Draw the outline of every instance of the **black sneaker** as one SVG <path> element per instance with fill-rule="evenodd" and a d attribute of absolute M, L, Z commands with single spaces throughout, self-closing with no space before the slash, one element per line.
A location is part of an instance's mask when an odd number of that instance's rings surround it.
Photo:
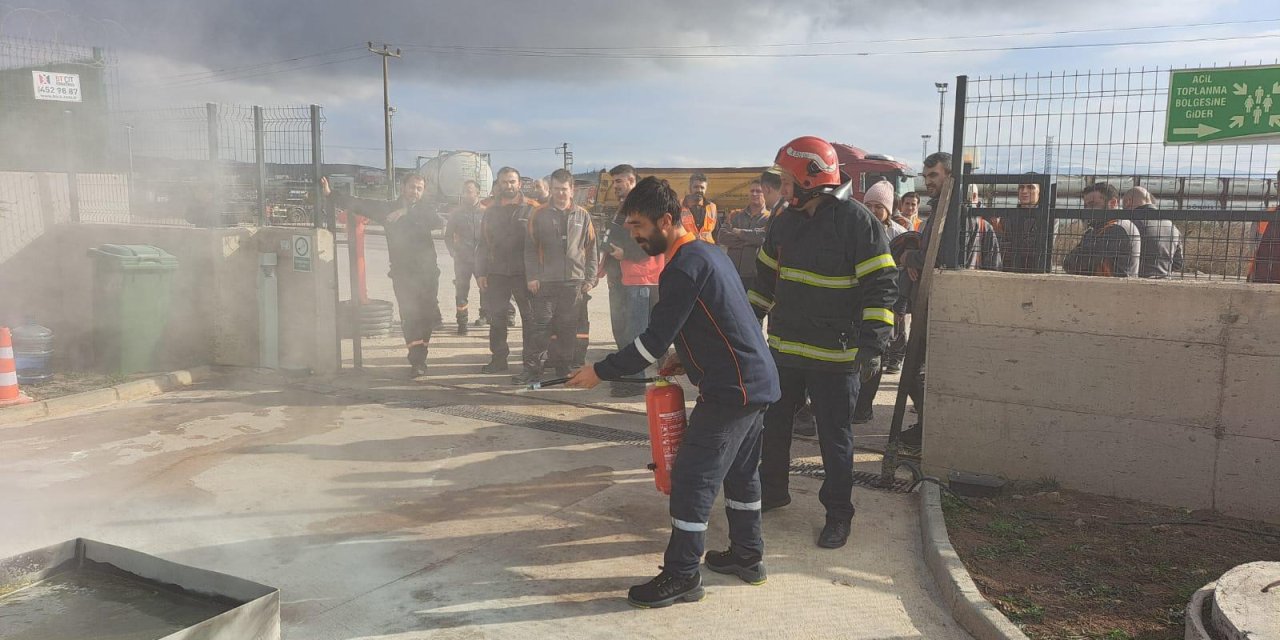
<path fill-rule="evenodd" d="M 885 374 L 895 375 L 901 373 L 902 365 L 902 361 L 889 361 L 884 364 L 883 370 Z"/>
<path fill-rule="evenodd" d="M 869 423 L 873 419 L 874 415 L 874 411 L 869 411 L 864 414 L 855 414 L 852 419 L 852 424 L 856 425 Z"/>
<path fill-rule="evenodd" d="M 705 557 L 705 564 L 711 570 L 718 573 L 729 575 L 735 575 L 747 583 L 753 585 L 763 585 L 767 579 L 766 571 L 760 558 L 745 558 L 737 555 L 728 550 L 720 552 L 708 552 Z"/>
<path fill-rule="evenodd" d="M 410 378 L 416 378 L 428 375 L 427 368 L 425 364 L 417 364 L 411 365 L 410 372 Z"/>
<path fill-rule="evenodd" d="M 567 377 L 571 374 L 573 369 L 569 367 L 555 367 L 555 373 L 556 377 Z"/>
<path fill-rule="evenodd" d="M 628 592 L 628 603 L 637 608 L 661 608 L 669 606 L 679 601 L 694 602 L 702 600 L 706 593 L 702 586 L 700 573 L 695 573 L 691 576 L 681 578 L 669 573 L 664 570 L 648 583 L 631 587 Z"/>
<path fill-rule="evenodd" d="M 464 336 L 468 334 L 468 326 L 465 320 L 460 320 L 457 325 L 457 329 L 456 331 L 457 335 Z"/>
<path fill-rule="evenodd" d="M 482 366 L 481 373 L 487 374 L 502 373 L 508 371 L 509 368 L 506 360 L 500 360 L 494 359 L 487 364 Z"/>
<path fill-rule="evenodd" d="M 790 496 L 787 495 L 780 498 L 772 499 L 766 497 L 762 498 L 761 509 L 762 513 L 765 512 L 784 507 L 790 504 L 792 500 Z"/>
<path fill-rule="evenodd" d="M 520 386 L 527 385 L 540 381 L 541 374 L 530 371 L 524 371 L 524 372 L 511 376 L 511 384 Z"/>
<path fill-rule="evenodd" d="M 817 541 L 817 545 L 822 548 L 833 549 L 843 547 L 846 543 L 851 531 L 851 523 L 848 521 L 828 518 L 827 522 L 818 537 Z"/>
<path fill-rule="evenodd" d="M 472 326 L 477 327 L 481 327 L 487 325 L 487 319 L 482 315 L 475 320 L 472 324 Z"/>

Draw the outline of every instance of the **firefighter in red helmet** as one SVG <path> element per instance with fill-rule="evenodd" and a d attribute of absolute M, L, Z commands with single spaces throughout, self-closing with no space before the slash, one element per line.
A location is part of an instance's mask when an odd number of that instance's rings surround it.
<path fill-rule="evenodd" d="M 851 198 L 852 185 L 840 171 L 835 148 L 820 138 L 805 136 L 791 141 L 780 149 L 774 161 L 792 193 L 786 209 L 773 218 L 757 258 L 757 277 L 748 296 L 759 317 L 769 316 L 768 342 L 779 371 L 781 397 L 765 413 L 761 468 L 762 500 L 765 511 L 791 503 L 788 486 L 792 420 L 808 393 L 815 416 L 825 475 L 819 497 L 826 510 L 826 522 L 816 542 L 823 548 L 839 548 L 848 541 L 854 509 L 852 503 L 853 467 L 852 414 L 860 384 L 877 372 L 895 320 L 891 308 L 897 296 L 896 270 L 884 228 L 864 205 Z"/>

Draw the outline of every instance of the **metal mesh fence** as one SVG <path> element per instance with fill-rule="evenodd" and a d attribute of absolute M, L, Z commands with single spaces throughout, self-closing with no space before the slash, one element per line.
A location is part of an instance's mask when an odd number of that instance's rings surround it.
<path fill-rule="evenodd" d="M 35 236 L 44 227 L 61 221 L 208 226 L 253 225 L 312 225 L 317 223 L 316 195 L 322 116 L 318 106 L 266 107 L 212 104 L 134 111 L 116 110 L 115 59 L 106 49 L 0 37 L 0 175 L 0 218 L 11 212 L 5 226 Z M 80 89 L 76 100 L 40 98 L 38 73 L 74 75 Z M 66 212 L 55 206 L 65 199 Z"/>
<path fill-rule="evenodd" d="M 1276 220 L 1277 172 L 1280 168 L 1280 144 L 1164 144 L 1166 110 L 1169 105 L 1170 69 L 1093 71 L 957 79 L 965 90 L 958 94 L 958 147 L 963 153 L 962 199 L 968 217 L 981 217 L 975 228 L 993 233 L 999 239 L 1003 270 L 1029 272 L 1060 271 L 1119 276 L 1131 267 L 1126 239 L 1142 241 L 1137 275 L 1224 279 L 1247 278 L 1267 221 Z M 1106 211 L 1107 203 L 1084 206 L 1085 190 L 1113 193 L 1100 183 L 1112 185 L 1121 196 L 1136 186 L 1148 190 L 1154 210 Z M 1279 94 L 1273 111 L 1280 116 Z M 1111 205 L 1126 205 L 1123 196 Z M 1135 198 L 1125 209 L 1141 203 Z"/>

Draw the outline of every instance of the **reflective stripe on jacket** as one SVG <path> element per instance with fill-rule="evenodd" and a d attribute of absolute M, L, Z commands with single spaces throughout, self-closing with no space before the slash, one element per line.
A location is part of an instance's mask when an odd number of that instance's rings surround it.
<path fill-rule="evenodd" d="M 859 348 L 883 352 L 889 341 L 895 319 L 891 310 L 897 295 L 897 271 L 883 226 L 861 203 L 825 197 L 812 216 L 790 208 L 773 218 L 757 258 L 757 276 L 748 297 L 760 316 L 769 315 L 769 343 L 779 366 L 841 370 L 851 369 Z"/>

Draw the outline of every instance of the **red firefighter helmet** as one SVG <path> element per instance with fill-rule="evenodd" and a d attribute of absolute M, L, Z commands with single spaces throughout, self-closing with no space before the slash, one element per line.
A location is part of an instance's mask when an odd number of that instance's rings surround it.
<path fill-rule="evenodd" d="M 822 188 L 839 186 L 841 182 L 838 157 L 832 145 L 823 139 L 813 136 L 802 136 L 791 141 L 780 149 L 775 159 L 775 163 L 785 176 L 789 176 L 800 189 L 810 191 Z"/>

